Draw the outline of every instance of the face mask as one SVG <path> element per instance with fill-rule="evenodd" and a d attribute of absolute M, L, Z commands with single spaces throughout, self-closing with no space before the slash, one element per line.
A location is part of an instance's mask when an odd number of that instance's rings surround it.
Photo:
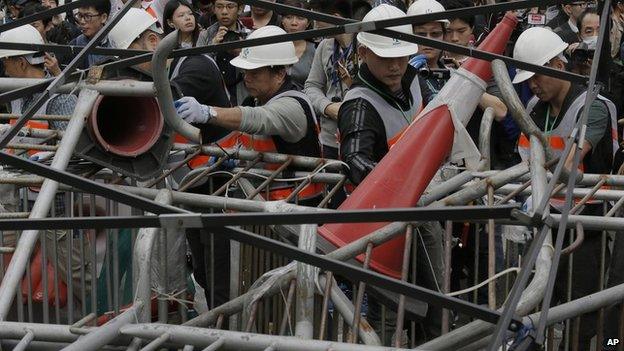
<path fill-rule="evenodd" d="M 597 42 L 598 36 L 593 36 L 583 39 L 583 42 L 587 44 L 589 46 L 593 45 L 595 47 Z"/>

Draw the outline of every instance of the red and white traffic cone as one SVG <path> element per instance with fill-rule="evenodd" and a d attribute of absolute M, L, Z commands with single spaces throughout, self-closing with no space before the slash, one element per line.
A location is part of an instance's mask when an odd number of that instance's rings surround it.
<path fill-rule="evenodd" d="M 418 115 L 399 140 L 373 170 L 344 202 L 338 210 L 385 208 L 402 208 L 415 206 L 434 175 L 452 151 L 455 132 L 455 123 L 466 125 L 474 112 L 486 87 L 486 81 L 492 78 L 491 64 L 486 61 L 470 58 L 462 66 L 451 78 L 431 103 Z M 370 266 L 378 272 L 400 279 L 401 272 L 404 237 L 400 236 L 372 250 Z M 327 224 L 318 229 L 319 234 L 339 248 L 384 226 L 389 223 L 352 223 L 350 224 Z M 518 20 L 511 14 L 507 14 L 479 47 L 479 50 L 502 54 Z M 358 259 L 362 261 L 364 256 L 360 255 Z"/>

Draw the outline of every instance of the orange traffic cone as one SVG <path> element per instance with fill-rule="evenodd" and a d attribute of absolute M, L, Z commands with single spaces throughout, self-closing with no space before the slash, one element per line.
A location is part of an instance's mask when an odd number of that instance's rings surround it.
<path fill-rule="evenodd" d="M 486 86 L 485 82 L 491 78 L 492 74 L 490 63 L 486 61 L 470 58 L 464 64 L 452 77 L 443 88 L 436 99 L 427 106 L 407 129 L 399 141 L 392 147 L 388 153 L 339 208 L 340 210 L 357 209 L 390 208 L 412 207 L 416 205 L 421 195 L 440 166 L 445 162 L 453 147 L 455 125 L 453 119 L 466 125 L 474 111 Z M 405 237 L 398 237 L 372 250 L 370 267 L 382 273 L 397 278 L 401 277 L 402 255 Z M 341 247 L 370 233 L 386 225 L 388 223 L 375 223 L 335 224 L 331 223 L 319 228 L 319 234 L 336 246 Z M 511 14 L 507 14 L 479 47 L 480 50 L 502 54 L 518 20 Z M 358 259 L 363 260 L 362 254 Z"/>

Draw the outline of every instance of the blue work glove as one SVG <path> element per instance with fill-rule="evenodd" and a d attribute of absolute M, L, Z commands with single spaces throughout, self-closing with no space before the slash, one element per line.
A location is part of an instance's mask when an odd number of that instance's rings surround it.
<path fill-rule="evenodd" d="M 208 122 L 212 116 L 210 114 L 209 106 L 204 105 L 199 103 L 194 97 L 183 97 L 173 103 L 176 108 L 176 111 L 180 117 L 189 123 L 199 123 L 203 124 Z"/>
<path fill-rule="evenodd" d="M 39 151 L 41 152 L 37 152 L 29 157 L 30 161 L 40 162 L 44 162 L 50 159 L 54 156 L 55 152 L 49 151 Z"/>
<path fill-rule="evenodd" d="M 229 158 L 227 159 L 221 163 L 220 168 L 220 169 L 224 170 L 229 171 L 233 169 L 237 166 L 238 166 L 238 160 L 236 159 Z M 213 165 L 217 162 L 218 158 L 219 157 L 211 156 L 208 162 L 208 166 L 212 166 Z"/>
<path fill-rule="evenodd" d="M 413 57 L 409 60 L 409 64 L 414 67 L 414 68 L 419 69 L 423 68 L 426 64 L 427 60 L 426 55 L 422 54 L 421 55 L 417 55 Z"/>

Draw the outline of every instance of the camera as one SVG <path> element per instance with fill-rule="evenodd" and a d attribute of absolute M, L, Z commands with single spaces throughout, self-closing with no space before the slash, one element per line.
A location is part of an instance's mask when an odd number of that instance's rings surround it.
<path fill-rule="evenodd" d="M 573 64 L 578 64 L 585 63 L 593 58 L 595 50 L 591 49 L 577 48 L 572 52 L 571 59 L 571 60 Z"/>
<path fill-rule="evenodd" d="M 446 80 L 450 79 L 450 70 L 446 69 L 423 69 L 419 71 L 419 75 L 424 79 L 428 79 L 432 78 L 440 80 Z"/>

